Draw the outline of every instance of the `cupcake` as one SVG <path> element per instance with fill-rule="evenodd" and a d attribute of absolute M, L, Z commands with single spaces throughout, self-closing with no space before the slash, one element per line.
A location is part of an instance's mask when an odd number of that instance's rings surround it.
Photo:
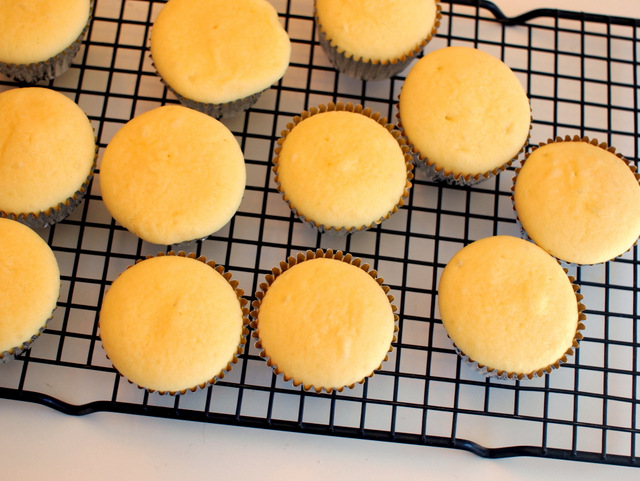
<path fill-rule="evenodd" d="M 278 190 L 296 215 L 322 232 L 327 231 L 349 233 L 369 228 L 382 222 L 404 204 L 411 188 L 412 170 L 411 156 L 398 131 L 376 112 L 350 104 L 330 104 L 326 106 L 322 105 L 304 112 L 293 119 L 278 141 L 273 169 Z"/>
<path fill-rule="evenodd" d="M 593 264 L 605 262 L 623 254 L 635 244 L 640 234 L 640 186 L 635 166 L 607 145 L 585 138 L 567 136 L 541 144 L 526 156 L 516 174 L 513 187 L 513 202 L 517 216 L 525 234 L 538 245 L 555 257 L 568 263 L 581 264 Z"/>
<path fill-rule="evenodd" d="M 511 236 L 495 236 L 473 242 L 456 253 L 443 270 L 438 287 L 438 306 L 442 322 L 448 335 L 463 359 L 486 375 L 512 379 L 540 377 L 563 364 L 578 346 L 585 317 L 578 288 L 555 259 L 533 243 Z"/>
<path fill-rule="evenodd" d="M 273 274 L 266 277 L 266 283 L 261 284 L 253 304 L 252 323 L 260 354 L 274 370 L 276 375 L 282 374 L 286 381 L 292 380 L 295 387 L 302 384 L 305 390 L 325 391 L 342 390 L 364 381 L 386 360 L 397 331 L 395 309 L 390 303 L 393 298 L 387 294 L 389 289 L 370 267 L 346 253 L 319 250 L 292 257 L 272 270 Z"/>
<path fill-rule="evenodd" d="M 64 219 L 79 204 L 86 193 L 94 171 L 97 153 L 96 139 L 91 123 L 80 107 L 66 96 L 53 90 L 39 87 L 30 87 L 8 90 L 0 93 L 0 146 L 0 216 L 20 221 L 32 227 L 44 227 Z"/>
<path fill-rule="evenodd" d="M 0 284 L 2 288 L 0 292 L 0 362 L 6 362 L 29 347 L 45 328 L 56 306 L 60 289 L 60 274 L 57 261 L 50 247 L 31 228 L 10 219 L 0 218 Z"/>
<path fill-rule="evenodd" d="M 217 118 L 228 117 L 247 109 L 256 102 L 262 92 L 282 78 L 289 64 L 291 49 L 289 37 L 279 21 L 277 11 L 265 0 L 170 0 L 161 10 L 152 27 L 150 45 L 152 60 L 158 73 L 164 82 L 183 104 Z"/>
<path fill-rule="evenodd" d="M 0 72 L 17 81 L 29 83 L 52 79 L 67 71 L 76 55 L 87 32 L 93 8 L 93 0 L 70 0 L 65 2 L 46 0 L 17 1 L 13 0 L 0 0 Z"/>
<path fill-rule="evenodd" d="M 138 262 L 121 273 L 106 292 L 99 314 L 99 332 L 105 352 L 116 370 L 131 382 L 149 391 L 164 394 L 184 394 L 187 390 L 194 391 L 220 379 L 231 369 L 244 345 L 248 331 L 245 320 L 248 313 L 247 302 L 237 284 L 223 268 L 191 254 L 171 252 L 167 255 L 160 254 Z"/>
<path fill-rule="evenodd" d="M 406 0 L 399 2 L 392 0 L 315 0 L 315 16 L 320 44 L 337 70 L 357 79 L 364 80 L 379 80 L 389 78 L 404 70 L 436 33 L 441 17 L 441 9 L 439 0 Z"/>
<path fill-rule="evenodd" d="M 412 67 L 402 87 L 398 106 L 400 126 L 420 164 L 427 168 L 429 175 L 435 179 L 458 184 L 472 184 L 497 174 L 512 164 L 527 143 L 531 122 L 531 112 L 528 98 L 519 80 L 506 64 L 489 54 L 477 49 L 466 47 L 448 47 L 428 53 Z"/>
<path fill-rule="evenodd" d="M 159 107 L 135 117 L 120 129 L 106 147 L 101 163 L 99 180 L 104 204 L 115 220 L 142 239 L 151 243 L 168 245 L 204 238 L 222 228 L 236 212 L 242 199 L 246 182 L 246 172 L 243 154 L 235 138 L 226 126 L 214 118 L 180 105 Z"/>

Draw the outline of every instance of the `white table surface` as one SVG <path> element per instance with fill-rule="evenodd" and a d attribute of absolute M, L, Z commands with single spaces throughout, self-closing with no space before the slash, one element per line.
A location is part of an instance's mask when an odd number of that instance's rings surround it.
<path fill-rule="evenodd" d="M 227 479 L 258 478 L 265 480 L 295 479 L 312 480 L 330 477 L 358 479 L 513 479 L 517 480 L 562 479 L 600 480 L 606 477 L 620 481 L 640 478 L 640 471 L 633 468 L 569 461 L 522 457 L 493 460 L 481 458 L 467 452 L 458 450 L 253 429 L 108 413 L 97 413 L 80 417 L 65 415 L 44 406 L 0 399 L 0 426 L 3 432 L 0 463 L 3 474 L 37 479 L 155 479 Z M 640 18 L 640 3 L 636 0 L 612 0 L 605 2 L 594 0 L 533 1 L 521 0 L 495 1 L 509 17 L 536 7 L 560 8 Z"/>

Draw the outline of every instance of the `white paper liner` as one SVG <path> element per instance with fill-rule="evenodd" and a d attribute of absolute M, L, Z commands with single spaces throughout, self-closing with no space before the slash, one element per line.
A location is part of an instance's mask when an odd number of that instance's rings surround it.
<path fill-rule="evenodd" d="M 236 351 L 225 367 L 210 379 L 200 384 L 177 391 L 164 391 L 156 390 L 145 387 L 133 382 L 118 371 L 116 367 L 112 365 L 119 375 L 130 384 L 135 385 L 140 389 L 144 390 L 150 393 L 156 393 L 160 395 L 174 396 L 186 394 L 188 392 L 194 392 L 214 384 L 219 380 L 223 379 L 226 375 L 238 361 L 238 356 L 243 352 L 249 333 L 249 316 L 248 300 L 244 297 L 244 291 L 238 287 L 239 282 L 232 279 L 231 273 L 225 271 L 224 267 L 216 264 L 214 261 L 207 261 L 206 257 L 202 256 L 198 257 L 195 253 L 187 253 L 183 251 L 176 252 L 170 251 L 166 253 L 160 252 L 155 255 L 149 255 L 142 259 L 138 259 L 134 265 L 147 259 L 155 257 L 172 256 L 186 257 L 197 260 L 211 267 L 224 277 L 234 290 L 238 298 L 242 310 L 243 320 L 243 325 L 240 339 Z"/>
<path fill-rule="evenodd" d="M 278 140 L 273 161 L 273 169 L 277 189 L 295 216 L 305 224 L 322 233 L 338 236 L 345 236 L 360 231 L 367 230 L 381 223 L 387 219 L 407 202 L 412 184 L 414 167 L 412 158 L 405 140 L 397 129 L 378 113 L 368 108 L 366 109 L 361 105 L 345 104 L 341 102 L 335 104 L 331 102 L 326 105 L 322 104 L 307 111 L 303 111 L 300 115 L 293 118 L 292 122 L 287 124 L 287 129 L 282 132 L 281 136 Z M 288 134 L 300 123 L 311 116 L 330 111 L 346 111 L 361 114 L 377 122 L 388 130 L 398 143 L 404 156 L 407 173 L 407 178 L 403 194 L 396 204 L 383 216 L 368 223 L 358 226 L 346 227 L 326 226 L 300 212 L 294 204 L 286 197 L 286 193 L 280 184 L 278 173 L 278 164 L 279 154 Z"/>
<path fill-rule="evenodd" d="M 0 62 L 0 72 L 12 79 L 18 82 L 33 84 L 43 80 L 48 80 L 56 78 L 66 72 L 70 67 L 76 55 L 80 49 L 82 42 L 86 35 L 92 20 L 95 0 L 91 0 L 87 23 L 81 33 L 75 41 L 61 52 L 46 60 L 27 64 L 17 64 Z"/>
<path fill-rule="evenodd" d="M 356 59 L 334 44 L 327 36 L 318 17 L 314 2 L 314 14 L 316 22 L 319 42 L 324 51 L 335 68 L 346 75 L 359 80 L 374 81 L 387 79 L 399 73 L 408 67 L 408 66 L 431 40 L 436 35 L 442 17 L 440 0 L 436 0 L 436 16 L 434 24 L 429 34 L 417 45 L 410 51 L 405 53 L 399 57 L 392 60 L 376 61 Z"/>
<path fill-rule="evenodd" d="M 585 265 L 583 266 L 602 264 L 614 260 L 628 252 L 638 243 L 638 239 L 625 251 L 610 259 L 601 262 L 589 264 L 579 264 L 561 259 L 548 252 L 544 247 L 536 243 L 529 235 L 524 228 L 521 221 L 518 216 L 514 197 L 516 183 L 518 175 L 529 156 L 536 150 L 545 145 L 557 142 L 584 142 L 600 148 L 613 154 L 626 164 L 640 184 L 640 175 L 636 166 L 623 156 L 622 154 L 618 153 L 614 147 L 610 146 L 605 142 L 599 142 L 596 138 L 592 139 L 586 136 L 582 137 L 578 135 L 571 136 L 566 134 L 563 138 L 559 136 L 554 139 L 548 139 L 547 142 L 540 142 L 538 146 L 532 146 L 531 150 L 523 157 L 520 167 L 515 168 L 515 174 L 512 180 L 511 195 L 512 208 L 516 216 L 516 222 L 521 234 L 521 238 L 532 242 L 542 248 L 553 257 L 564 265 L 574 265 L 572 266 Z"/>
<path fill-rule="evenodd" d="M 291 256 L 285 261 L 281 261 L 279 267 L 272 268 L 272 274 L 266 275 L 265 282 L 259 284 L 259 289 L 255 294 L 256 299 L 252 303 L 251 320 L 252 336 L 257 339 L 255 346 L 259 350 L 259 354 L 266 362 L 276 376 L 281 376 L 285 382 L 291 381 L 295 387 L 301 386 L 306 391 L 325 392 L 330 393 L 334 391 L 341 392 L 346 388 L 352 389 L 357 384 L 362 384 L 366 378 L 372 377 L 382 366 L 384 362 L 388 361 L 388 354 L 394 350 L 392 344 L 396 342 L 398 329 L 397 323 L 399 318 L 396 313 L 397 308 L 393 303 L 394 297 L 389 294 L 390 288 L 383 284 L 383 278 L 377 276 L 377 272 L 367 264 L 363 264 L 361 259 L 339 251 L 317 249 L 316 252 L 307 249 L 306 253 L 298 253 L 296 257 Z M 394 317 L 394 331 L 392 340 L 387 353 L 378 367 L 362 379 L 349 385 L 328 387 L 324 386 L 319 386 L 296 379 L 282 371 L 269 355 L 263 347 L 260 338 L 258 315 L 261 303 L 269 288 L 280 274 L 299 263 L 318 258 L 325 258 L 338 260 L 356 266 L 367 273 L 380 285 L 387 297 L 391 306 Z"/>

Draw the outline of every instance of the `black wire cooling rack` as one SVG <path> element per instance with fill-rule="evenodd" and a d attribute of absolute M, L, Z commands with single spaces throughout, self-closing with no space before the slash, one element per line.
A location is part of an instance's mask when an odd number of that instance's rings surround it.
<path fill-rule="evenodd" d="M 360 103 L 395 121 L 397 98 L 404 76 L 369 84 L 337 74 L 316 41 L 311 1 L 273 0 L 293 42 L 292 63 L 283 80 L 266 92 L 249 112 L 224 121 L 236 136 L 246 156 L 248 189 L 238 213 L 225 228 L 203 241 L 179 246 L 148 245 L 115 224 L 101 201 L 98 172 L 86 199 L 69 219 L 39 232 L 53 248 L 62 269 L 62 294 L 52 323 L 28 352 L 0 367 L 0 397 L 44 404 L 65 413 L 78 415 L 103 411 L 463 449 L 488 457 L 527 455 L 637 466 L 640 443 L 638 285 L 638 248 L 607 264 L 570 269 L 581 285 L 588 316 L 581 347 L 569 363 L 544 378 L 521 381 L 486 379 L 461 363 L 443 329 L 436 306 L 436 282 L 450 256 L 473 240 L 495 234 L 520 235 L 510 199 L 512 169 L 471 188 L 430 183 L 419 170 L 407 205 L 378 227 L 346 237 L 319 234 L 294 219 L 272 183 L 271 163 L 275 142 L 288 121 L 302 110 L 323 103 L 342 101 Z M 373 265 L 391 288 L 399 309 L 399 335 L 393 354 L 380 372 L 355 389 L 333 394 L 305 392 L 274 376 L 251 343 L 226 379 L 206 389 L 176 397 L 148 394 L 119 377 L 104 355 L 97 332 L 98 309 L 106 289 L 122 270 L 143 256 L 171 249 L 197 253 L 226 266 L 250 299 L 270 269 L 293 253 L 318 248 L 344 250 Z M 475 46 L 503 59 L 517 74 L 530 96 L 533 114 L 532 145 L 558 135 L 586 135 L 608 143 L 636 163 L 638 158 L 638 20 L 544 9 L 508 19 L 489 2 L 444 1 L 442 25 L 426 51 L 452 44 Z M 45 85 L 71 96 L 90 116 L 102 151 L 116 131 L 133 116 L 177 99 L 167 92 L 152 68 L 147 48 L 150 27 L 163 2 L 157 1 L 98 0 L 88 36 L 70 72 Z M 18 86 L 0 77 L 0 91 Z"/>

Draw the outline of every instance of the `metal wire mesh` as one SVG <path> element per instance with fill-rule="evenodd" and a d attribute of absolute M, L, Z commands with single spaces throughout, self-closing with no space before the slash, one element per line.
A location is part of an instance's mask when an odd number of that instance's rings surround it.
<path fill-rule="evenodd" d="M 567 365 L 543 378 L 526 381 L 488 380 L 462 365 L 442 327 L 436 305 L 438 277 L 452 254 L 471 241 L 494 234 L 520 235 L 510 200 L 512 170 L 472 187 L 455 187 L 426 181 L 419 170 L 407 205 L 379 227 L 344 238 L 319 234 L 295 220 L 275 189 L 270 168 L 275 142 L 289 120 L 305 108 L 333 101 L 360 103 L 395 120 L 397 98 L 404 76 L 367 84 L 336 73 L 316 41 L 312 2 L 273 0 L 293 43 L 292 62 L 283 80 L 268 90 L 251 110 L 225 122 L 238 139 L 247 160 L 247 191 L 239 211 L 226 227 L 203 241 L 177 246 L 156 246 L 141 241 L 114 222 L 101 201 L 98 172 L 86 199 L 69 219 L 39 232 L 52 247 L 62 268 L 62 293 L 53 322 L 28 352 L 0 367 L 0 397 L 41 403 L 70 414 L 85 414 L 99 410 L 312 433 L 467 449 L 483 456 L 531 455 L 637 466 L 639 426 L 638 248 L 607 264 L 571 269 L 584 293 L 588 319 L 580 349 Z M 97 316 L 104 292 L 121 271 L 141 257 L 174 248 L 198 253 L 227 267 L 250 299 L 269 270 L 289 255 L 309 249 L 326 248 L 348 252 L 372 264 L 392 290 L 400 315 L 398 340 L 390 359 L 374 377 L 344 393 L 310 394 L 273 376 L 251 343 L 226 379 L 204 390 L 177 397 L 151 395 L 120 379 L 106 358 L 97 335 Z M 504 60 L 517 73 L 531 100 L 533 115 L 532 144 L 560 135 L 586 135 L 608 142 L 636 164 L 638 159 L 638 24 L 636 20 L 545 10 L 506 20 L 494 6 L 485 2 L 444 1 L 442 26 L 427 51 L 451 44 L 476 46 Z M 45 85 L 69 95 L 85 110 L 94 125 L 101 152 L 118 129 L 134 115 L 176 100 L 163 86 L 152 68 L 147 48 L 150 29 L 163 1 L 98 0 L 89 34 L 70 72 Z M 0 78 L 0 91 L 18 86 L 5 78 Z"/>

